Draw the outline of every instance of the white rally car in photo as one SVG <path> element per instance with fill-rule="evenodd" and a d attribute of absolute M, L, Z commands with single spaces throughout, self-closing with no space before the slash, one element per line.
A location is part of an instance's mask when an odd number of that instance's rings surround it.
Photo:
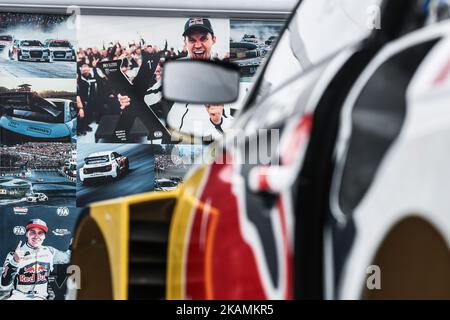
<path fill-rule="evenodd" d="M 26 201 L 32 203 L 40 202 L 44 202 L 48 201 L 48 196 L 43 193 L 32 193 L 27 196 Z"/>
<path fill-rule="evenodd" d="M 79 174 L 81 182 L 85 183 L 92 180 L 102 178 L 109 178 L 114 179 L 119 177 L 125 173 L 129 170 L 129 161 L 127 157 L 113 151 L 105 151 L 91 154 L 84 159 L 85 164 L 83 166 L 80 170 Z"/>
<path fill-rule="evenodd" d="M 76 61 L 76 57 L 75 50 L 73 46 L 69 41 L 65 40 L 51 39 L 49 39 L 44 42 L 44 47 L 49 50 L 51 59 L 53 60 L 72 61 Z"/>
<path fill-rule="evenodd" d="M 44 45 L 38 40 L 16 40 L 13 44 L 8 53 L 11 60 L 24 61 L 33 61 L 50 62 L 51 60 L 50 54 L 50 50 L 44 47 Z"/>

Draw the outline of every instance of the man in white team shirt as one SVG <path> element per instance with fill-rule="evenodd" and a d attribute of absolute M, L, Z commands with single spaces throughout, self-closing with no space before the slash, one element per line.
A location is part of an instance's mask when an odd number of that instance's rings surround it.
<path fill-rule="evenodd" d="M 210 108 L 209 106 L 175 103 L 171 108 L 167 115 L 167 124 L 171 127 L 185 134 L 194 134 L 198 136 L 215 139 L 223 134 L 223 130 L 228 128 L 232 119 L 229 112 L 224 112 L 223 106 L 219 106 L 221 117 L 220 123 L 214 123 L 213 118 L 217 108 Z M 206 18 L 191 18 L 186 21 L 183 34 L 185 47 L 188 53 L 187 57 L 181 59 L 208 60 L 212 60 L 216 59 L 212 52 L 213 47 L 217 40 L 212 27 L 210 20 Z M 131 104 L 128 96 L 120 96 L 119 100 L 122 110 Z M 150 98 L 146 97 L 146 101 Z M 205 114 L 205 106 L 207 111 Z"/>

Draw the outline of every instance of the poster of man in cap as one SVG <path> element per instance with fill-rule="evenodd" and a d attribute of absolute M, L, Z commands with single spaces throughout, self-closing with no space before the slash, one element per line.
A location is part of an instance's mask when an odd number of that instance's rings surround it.
<path fill-rule="evenodd" d="M 2 212 L 3 217 L 0 221 L 1 234 L 0 257 L 2 263 L 0 267 L 0 299 L 19 300 L 55 300 L 64 299 L 68 277 L 67 268 L 70 263 L 71 246 L 73 229 L 81 210 L 73 207 L 62 207 L 57 209 L 42 206 L 37 210 L 29 209 L 20 213 Z"/>
<path fill-rule="evenodd" d="M 91 105 L 89 109 L 96 114 L 88 116 L 91 120 L 83 133 L 79 138 L 78 143 L 104 142 L 136 143 L 162 143 L 165 136 L 164 130 L 153 130 L 155 117 L 163 126 L 167 126 L 167 120 L 172 104 L 162 99 L 161 88 L 161 78 L 164 62 L 171 59 L 222 59 L 228 57 L 230 28 L 228 19 L 210 19 L 194 17 L 188 19 L 182 18 L 145 18 L 110 16 L 83 16 L 81 25 L 78 58 L 78 68 L 80 72 L 88 67 L 100 75 L 101 79 L 97 78 L 97 84 L 94 91 L 99 97 L 93 98 L 89 101 L 96 101 L 95 106 Z M 105 132 L 101 118 L 107 116 L 129 114 L 134 107 L 142 123 L 146 136 L 137 140 L 133 136 L 133 141 L 117 141 L 105 140 L 98 132 L 100 123 L 100 132 Z M 120 71 L 128 86 L 117 85 L 118 81 L 113 81 L 105 73 L 111 72 L 103 67 L 106 62 L 119 60 L 128 62 L 120 64 Z M 201 114 L 206 116 L 205 120 L 210 127 L 208 112 L 205 106 L 201 106 Z M 133 125 L 133 121 L 128 121 L 129 125 L 118 129 L 133 128 L 133 132 L 139 131 Z M 106 30 L 100 26 L 106 24 L 111 27 Z M 126 132 L 122 136 L 130 137 Z M 140 111 L 146 107 L 145 113 Z M 142 119 L 144 117 L 153 119 Z"/>

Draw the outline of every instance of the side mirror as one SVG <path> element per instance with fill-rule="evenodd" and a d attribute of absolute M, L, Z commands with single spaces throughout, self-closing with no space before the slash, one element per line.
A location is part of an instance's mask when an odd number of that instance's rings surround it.
<path fill-rule="evenodd" d="M 239 68 L 234 64 L 216 61 L 190 60 L 178 60 L 176 61 L 170 61 L 164 64 L 164 68 L 162 84 L 163 95 L 169 101 L 198 104 L 221 104 L 235 102 L 239 96 L 239 83 L 240 77 Z"/>

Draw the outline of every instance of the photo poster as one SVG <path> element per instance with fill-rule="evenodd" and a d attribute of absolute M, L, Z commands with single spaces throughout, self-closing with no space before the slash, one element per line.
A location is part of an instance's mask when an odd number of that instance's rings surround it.
<path fill-rule="evenodd" d="M 55 15 L 0 12 L 0 222 L 0 266 L 3 280 L 5 263 L 8 253 L 15 252 L 18 245 L 22 240 L 21 250 L 25 251 L 30 241 L 41 241 L 36 247 L 39 253 L 38 258 L 32 261 L 29 254 L 19 261 L 17 273 L 12 275 L 12 285 L 0 286 L 0 299 L 42 299 L 55 300 L 64 299 L 71 240 L 81 209 L 76 208 L 76 133 L 77 129 L 76 84 L 76 32 L 69 24 L 70 17 L 66 15 Z M 48 228 L 44 238 L 41 234 L 30 240 L 26 228 L 31 220 L 42 221 Z M 39 292 L 26 296 L 31 284 Z M 56 259 L 56 252 L 61 252 L 64 259 Z M 50 261 L 57 262 L 52 269 Z M 30 230 L 42 230 L 42 227 Z"/>
<path fill-rule="evenodd" d="M 155 179 L 154 174 L 154 159 L 155 149 L 161 148 L 159 145 L 137 144 L 110 144 L 102 143 L 100 144 L 79 144 L 77 152 L 77 164 L 78 176 L 76 197 L 77 207 L 85 207 L 92 203 L 107 200 L 153 191 Z"/>
<path fill-rule="evenodd" d="M 230 61 L 235 63 L 239 66 L 241 75 L 240 86 L 240 93 L 237 101 L 229 105 L 230 111 L 232 116 L 236 115 L 243 105 L 248 95 L 252 88 L 254 77 L 262 64 L 272 51 L 283 28 L 285 22 L 282 20 L 248 20 L 242 19 L 236 20 L 232 19 L 230 22 Z"/>
<path fill-rule="evenodd" d="M 201 117 L 197 119 L 207 130 L 216 130 L 209 120 L 206 106 L 191 106 L 184 104 L 176 104 L 162 99 L 161 88 L 161 77 L 164 63 L 169 60 L 194 58 L 208 60 L 228 58 L 229 52 L 229 19 L 124 17 L 114 16 L 107 17 L 91 16 L 83 16 L 78 41 L 79 45 L 78 60 L 79 80 L 78 85 L 81 99 L 86 105 L 85 119 L 79 122 L 80 143 L 136 143 L 165 144 L 174 142 L 166 126 L 186 133 L 183 127 L 184 119 L 189 118 L 196 119 L 198 113 Z M 189 45 L 188 39 L 194 30 L 203 30 L 208 38 L 203 44 Z M 122 103 L 119 97 L 128 97 L 129 104 Z M 89 87 L 95 87 L 95 94 L 87 94 Z M 108 28 L 100 27 L 108 24 Z"/>
<path fill-rule="evenodd" d="M 207 133 L 219 139 L 224 130 L 211 125 L 213 114 L 204 106 L 176 105 L 162 99 L 160 83 L 164 62 L 171 59 L 189 59 L 194 54 L 203 59 L 228 59 L 244 66 L 254 56 L 259 59 L 268 51 L 275 24 L 283 22 L 221 19 L 208 19 L 215 36 L 214 43 L 207 48 L 199 47 L 195 52 L 187 46 L 183 35 L 188 18 L 174 18 L 81 16 L 81 30 L 75 30 L 69 16 L 2 12 L 0 16 L 0 176 L 0 261 L 0 269 L 8 252 L 14 251 L 19 241 L 26 243 L 27 239 L 24 228 L 31 219 L 39 219 L 45 222 L 49 230 L 43 243 L 65 253 L 69 249 L 75 226 L 82 209 L 91 203 L 150 191 L 169 191 L 178 185 L 201 152 L 202 146 L 184 145 L 172 139 L 168 126 L 189 134 L 189 127 L 184 128 L 179 124 L 195 120 L 204 122 Z M 93 183 L 82 184 L 79 171 L 86 165 L 85 159 L 94 153 L 115 151 L 114 160 L 128 158 L 128 169 L 118 175 L 118 179 L 98 179 Z M 230 125 L 251 87 L 253 73 L 259 65 L 255 63 L 251 70 L 243 75 L 241 82 L 241 95 L 236 103 L 219 107 L 219 118 Z M 65 266 L 63 265 L 47 274 L 48 270 L 40 270 L 47 286 L 45 299 L 64 299 Z M 244 37 L 244 33 L 256 35 L 265 45 L 257 45 L 257 50 L 249 48 L 246 54 L 235 42 L 255 43 L 253 37 Z M 11 288 L 0 287 L 0 299 L 8 298 L 12 292 Z M 119 95 L 129 97 L 131 108 L 122 107 Z M 23 279 L 31 280 L 32 275 L 23 273 Z M 199 17 L 190 22 L 196 25 Z M 36 271 L 28 268 L 27 272 Z"/>
<path fill-rule="evenodd" d="M 46 257 L 23 263 L 21 268 L 19 269 L 17 290 L 23 290 L 28 284 L 32 284 L 36 281 L 40 284 L 46 285 L 46 300 L 63 300 L 66 293 L 66 281 L 69 275 L 67 269 L 69 265 L 70 252 L 74 229 L 80 215 L 81 209 L 74 207 L 56 207 L 44 206 L 22 207 L 10 207 L 0 206 L 0 213 L 2 218 L 0 220 L 0 244 L 0 258 L 1 268 L 0 272 L 4 272 L 3 268 L 6 257 L 10 252 L 14 252 L 21 240 L 22 246 L 26 245 L 28 241 L 26 234 L 26 226 L 31 219 L 41 219 L 46 223 L 48 230 L 42 244 L 40 252 L 46 252 L 43 248 L 47 248 L 51 247 L 54 254 L 55 249 L 62 253 L 59 258 L 54 260 L 53 270 L 48 264 Z M 0 287 L 0 300 L 9 298 L 14 286 L 8 286 L 6 287 Z M 20 297 L 21 301 L 26 298 Z"/>
<path fill-rule="evenodd" d="M 170 191 L 176 189 L 179 184 L 183 182 L 185 176 L 192 167 L 196 164 L 201 164 L 204 150 L 204 146 L 200 145 L 172 144 L 169 144 L 160 146 L 159 150 L 156 150 L 154 164 L 155 162 L 155 171 L 154 169 L 155 178 L 154 191 Z"/>

